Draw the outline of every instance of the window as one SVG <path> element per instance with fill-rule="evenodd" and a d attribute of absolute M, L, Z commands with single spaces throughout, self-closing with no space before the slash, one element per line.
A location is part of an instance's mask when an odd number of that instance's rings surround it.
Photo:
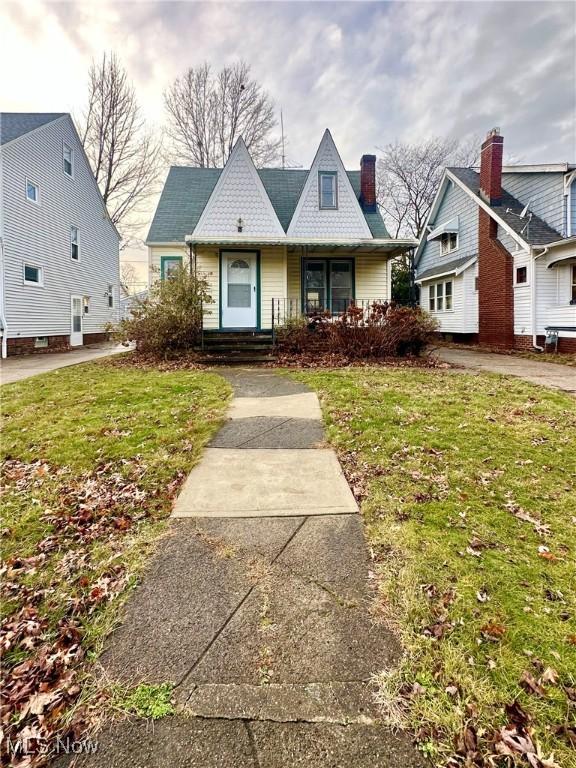
<path fill-rule="evenodd" d="M 73 151 L 71 147 L 67 144 L 63 142 L 63 169 L 65 174 L 71 177 L 73 176 Z"/>
<path fill-rule="evenodd" d="M 107 293 L 108 305 L 109 308 L 113 308 L 114 304 L 114 288 L 112 284 L 109 284 Z"/>
<path fill-rule="evenodd" d="M 441 250 L 442 256 L 456 250 L 458 247 L 458 233 L 443 233 L 441 237 Z"/>
<path fill-rule="evenodd" d="M 572 265 L 571 272 L 571 298 L 570 305 L 576 305 L 576 264 Z"/>
<path fill-rule="evenodd" d="M 452 310 L 452 281 L 445 282 L 445 307 L 446 311 Z"/>
<path fill-rule="evenodd" d="M 453 307 L 453 281 L 448 281 L 429 285 L 429 311 L 433 312 L 452 311 Z"/>
<path fill-rule="evenodd" d="M 41 268 L 33 265 L 28 264 L 24 264 L 23 275 L 25 284 L 29 285 L 42 286 L 42 272 Z"/>
<path fill-rule="evenodd" d="M 336 172 L 319 172 L 319 205 L 320 209 L 337 209 L 337 176 Z"/>
<path fill-rule="evenodd" d="M 180 269 L 182 264 L 182 258 L 179 256 L 167 256 L 165 257 L 161 257 L 161 279 L 163 280 L 169 278 L 177 273 L 178 269 Z"/>
<path fill-rule="evenodd" d="M 86 316 L 89 312 L 90 306 L 90 297 L 84 295 L 83 300 L 83 312 Z"/>
<path fill-rule="evenodd" d="M 48 346 L 48 339 L 47 335 L 42 337 L 37 337 L 35 338 L 34 347 L 37 348 L 47 348 Z"/>
<path fill-rule="evenodd" d="M 72 260 L 79 261 L 80 256 L 79 245 L 79 231 L 77 227 L 71 225 L 70 232 L 70 242 L 71 256 Z"/>
<path fill-rule="evenodd" d="M 516 268 L 516 284 L 518 285 L 527 283 L 527 266 L 521 266 Z"/>
<path fill-rule="evenodd" d="M 26 198 L 30 201 L 39 204 L 39 199 L 40 195 L 39 190 L 39 186 L 33 182 L 26 178 Z"/>
<path fill-rule="evenodd" d="M 444 284 L 439 282 L 436 286 L 436 311 L 443 311 L 444 305 Z"/>

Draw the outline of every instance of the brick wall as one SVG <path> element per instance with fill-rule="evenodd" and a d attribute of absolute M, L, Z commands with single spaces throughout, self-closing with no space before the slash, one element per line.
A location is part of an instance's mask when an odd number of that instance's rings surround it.
<path fill-rule="evenodd" d="M 560 336 L 558 344 L 558 352 L 576 354 L 576 338 L 568 338 Z M 533 343 L 532 336 L 522 335 L 516 335 L 514 338 L 514 348 L 524 350 L 529 350 L 533 349 Z M 536 337 L 538 346 L 545 348 L 547 352 L 554 353 L 554 346 L 546 347 L 546 338 L 543 334 Z"/>
<path fill-rule="evenodd" d="M 59 335 L 48 337 L 48 347 L 35 347 L 36 337 L 20 337 L 7 339 L 7 353 L 9 357 L 18 355 L 37 354 L 67 351 L 70 349 L 69 342 L 69 336 Z"/>
<path fill-rule="evenodd" d="M 99 343 L 105 342 L 109 340 L 110 336 L 107 332 L 103 332 L 99 333 L 83 334 L 83 341 L 84 345 L 94 344 Z"/>
<path fill-rule="evenodd" d="M 497 239 L 497 224 L 487 212 L 479 208 L 478 248 L 479 252 L 478 273 L 479 325 L 479 343 L 483 345 L 510 348 L 514 347 L 514 306 L 513 283 L 513 259 L 511 255 Z"/>

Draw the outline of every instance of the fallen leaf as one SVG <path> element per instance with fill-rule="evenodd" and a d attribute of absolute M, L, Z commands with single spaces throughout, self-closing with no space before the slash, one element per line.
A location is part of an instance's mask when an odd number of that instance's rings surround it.
<path fill-rule="evenodd" d="M 524 671 L 521 676 L 519 683 L 520 686 L 529 693 L 542 697 L 546 696 L 546 692 L 544 689 L 532 675 L 528 671 Z"/>

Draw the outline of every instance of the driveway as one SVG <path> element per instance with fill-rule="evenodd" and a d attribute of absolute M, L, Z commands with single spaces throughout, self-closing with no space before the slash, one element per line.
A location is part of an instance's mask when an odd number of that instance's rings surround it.
<path fill-rule="evenodd" d="M 442 347 L 434 350 L 434 355 L 440 359 L 459 367 L 516 376 L 524 379 L 529 382 L 564 391 L 576 395 L 576 368 L 560 364 L 544 361 L 535 361 L 517 356 L 478 351 L 470 349 L 461 349 Z"/>
<path fill-rule="evenodd" d="M 91 361 L 99 358 L 128 351 L 125 346 L 107 343 L 72 349 L 68 352 L 26 355 L 10 357 L 0 362 L 0 384 L 7 384 L 23 380 L 33 376 L 52 371 L 61 368 Z"/>
<path fill-rule="evenodd" d="M 398 641 L 382 620 L 357 507 L 334 452 L 326 448 L 318 400 L 305 386 L 268 371 L 220 371 L 233 385 L 235 396 L 227 421 L 187 480 L 175 504 L 170 529 L 144 579 L 127 604 L 125 621 L 110 638 L 101 660 L 104 676 L 134 686 L 142 682 L 173 682 L 177 713 L 151 725 L 143 720 L 117 721 L 97 735 L 98 753 L 81 758 L 80 765 L 96 768 L 293 768 L 420 768 L 425 762 L 406 735 L 383 726 L 374 702 L 373 675 L 393 666 L 401 655 Z"/>

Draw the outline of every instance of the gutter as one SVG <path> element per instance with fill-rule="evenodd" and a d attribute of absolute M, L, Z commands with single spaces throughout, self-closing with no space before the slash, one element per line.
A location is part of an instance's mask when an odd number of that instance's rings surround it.
<path fill-rule="evenodd" d="M 0 322 L 2 326 L 2 331 L 1 354 L 2 359 L 7 359 L 7 336 L 8 330 L 5 312 L 4 278 L 4 247 L 3 238 L 0 237 Z"/>
<path fill-rule="evenodd" d="M 550 251 L 548 245 L 539 253 L 535 255 L 535 249 L 531 247 L 531 273 L 531 317 L 532 335 L 533 347 L 542 353 L 545 349 L 537 344 L 536 308 L 536 276 L 537 272 L 536 265 L 536 260 Z"/>

